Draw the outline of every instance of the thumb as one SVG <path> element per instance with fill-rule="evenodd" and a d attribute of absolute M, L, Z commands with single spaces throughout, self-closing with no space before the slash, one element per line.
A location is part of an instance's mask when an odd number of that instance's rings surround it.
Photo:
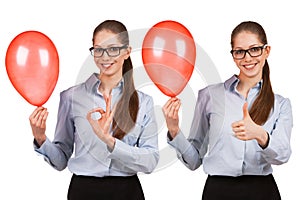
<path fill-rule="evenodd" d="M 248 109 L 248 103 L 246 103 L 248 102 L 244 103 L 243 108 L 243 119 L 250 117 L 250 115 Z"/>

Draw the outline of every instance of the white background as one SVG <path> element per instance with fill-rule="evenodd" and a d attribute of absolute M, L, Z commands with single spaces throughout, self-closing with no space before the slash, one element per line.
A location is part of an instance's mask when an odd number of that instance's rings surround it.
<path fill-rule="evenodd" d="M 36 30 L 42 32 L 52 39 L 57 48 L 60 59 L 60 73 L 56 87 L 49 100 L 44 106 L 49 109 L 50 115 L 47 124 L 47 135 L 52 139 L 56 121 L 56 116 L 59 99 L 59 92 L 75 84 L 85 61 L 89 55 L 88 48 L 92 45 L 91 40 L 93 29 L 102 21 L 108 19 L 116 19 L 122 21 L 130 31 L 138 29 L 148 29 L 158 22 L 169 19 L 177 21 L 185 25 L 193 35 L 196 43 L 203 48 L 215 65 L 223 82 L 237 71 L 229 53 L 230 49 L 230 33 L 237 24 L 245 20 L 253 20 L 262 24 L 267 33 L 269 43 L 272 48 L 269 62 L 273 87 L 275 92 L 290 98 L 293 107 L 294 125 L 291 141 L 293 153 L 288 163 L 280 166 L 274 166 L 274 175 L 284 200 L 292 200 L 299 199 L 299 187 L 296 183 L 300 180 L 299 167 L 300 162 L 299 121 L 299 92 L 297 88 L 299 77 L 297 73 L 299 66 L 299 24 L 300 14 L 296 1 L 289 0 L 281 1 L 264 1 L 260 0 L 238 1 L 230 0 L 192 1 L 188 0 L 170 1 L 157 0 L 132 2 L 115 0 L 98 1 L 66 1 L 12 0 L 0 2 L 0 113 L 1 124 L 0 139 L 0 186 L 0 199 L 65 199 L 71 175 L 67 169 L 61 172 L 56 171 L 43 161 L 42 157 L 36 155 L 32 147 L 32 137 L 28 118 L 34 107 L 26 102 L 14 89 L 7 76 L 5 65 L 5 58 L 7 47 L 14 37 L 25 30 Z M 200 199 L 206 177 L 201 167 L 195 171 L 190 171 L 174 158 L 173 161 L 165 163 L 161 168 L 149 175 L 140 175 L 146 198 L 150 200 L 165 199 Z M 159 108 L 168 99 L 153 86 L 141 88 L 149 94 L 153 94 Z M 190 86 L 196 90 L 200 89 L 205 85 L 199 76 L 195 73 L 191 79 Z M 159 136 L 159 142 L 161 150 L 167 148 L 164 130 Z M 140 55 L 136 54 L 133 60 L 135 66 L 141 66 Z"/>

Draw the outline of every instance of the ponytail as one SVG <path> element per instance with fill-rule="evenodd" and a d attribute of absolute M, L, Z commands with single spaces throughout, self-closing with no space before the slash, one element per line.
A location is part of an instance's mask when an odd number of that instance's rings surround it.
<path fill-rule="evenodd" d="M 273 109 L 274 103 L 274 95 L 271 84 L 270 79 L 270 73 L 269 66 L 267 60 L 266 60 L 263 68 L 263 72 L 262 77 L 263 81 L 261 90 L 258 96 L 254 102 L 249 112 L 250 115 L 252 119 L 256 124 L 263 125 L 267 120 L 272 109 Z"/>

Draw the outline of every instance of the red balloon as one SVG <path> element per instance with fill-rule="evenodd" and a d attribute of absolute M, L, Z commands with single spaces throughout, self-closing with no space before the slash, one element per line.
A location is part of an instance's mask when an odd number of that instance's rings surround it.
<path fill-rule="evenodd" d="M 187 28 L 178 22 L 167 20 L 168 21 L 163 21 L 156 24 L 147 32 L 143 41 L 142 50 L 142 57 L 145 69 L 150 78 L 162 93 L 168 96 L 173 97 L 177 96 L 185 87 L 191 77 L 194 67 L 196 55 L 196 48 L 194 40 L 191 34 Z"/>
<path fill-rule="evenodd" d="M 41 106 L 48 100 L 52 93 L 58 80 L 59 68 L 59 57 L 55 46 L 51 40 L 43 33 L 35 31 L 26 31 L 16 36 L 11 42 L 6 53 L 6 68 L 8 76 L 12 84 L 19 94 L 29 103 L 36 106 Z"/>

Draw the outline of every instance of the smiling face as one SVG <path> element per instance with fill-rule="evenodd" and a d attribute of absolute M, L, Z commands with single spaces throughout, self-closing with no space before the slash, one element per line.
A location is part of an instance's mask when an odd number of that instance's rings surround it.
<path fill-rule="evenodd" d="M 269 56 L 270 48 L 268 45 L 266 48 L 262 49 L 262 55 L 257 57 L 251 57 L 248 52 L 243 59 L 234 59 L 234 61 L 239 69 L 240 69 L 240 73 L 239 75 L 240 79 L 249 78 L 254 79 L 258 81 L 262 79 L 262 73 L 265 62 L 268 56 Z M 233 50 L 246 50 L 255 47 L 259 47 L 264 45 L 266 45 L 261 42 L 256 34 L 250 32 L 244 31 L 242 31 L 235 36 L 233 40 Z"/>
<path fill-rule="evenodd" d="M 120 55 L 116 56 L 109 56 L 106 50 L 101 57 L 94 57 L 94 60 L 97 66 L 100 70 L 101 77 L 102 76 L 115 76 L 122 77 L 122 71 L 124 60 L 125 60 L 129 57 L 130 53 L 130 49 L 129 47 L 124 49 L 120 49 Z M 119 39 L 118 34 L 113 33 L 110 31 L 104 29 L 104 30 L 100 31 L 95 35 L 94 40 L 94 48 L 102 48 L 121 47 L 125 45 L 121 43 Z"/>

